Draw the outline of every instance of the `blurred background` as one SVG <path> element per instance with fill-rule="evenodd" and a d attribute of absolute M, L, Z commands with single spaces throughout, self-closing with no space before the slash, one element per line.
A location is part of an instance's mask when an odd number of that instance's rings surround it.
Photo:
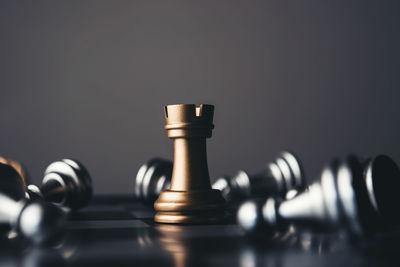
<path fill-rule="evenodd" d="M 0 154 L 22 161 L 29 170 L 34 181 L 38 184 L 48 163 L 61 158 L 72 157 L 84 163 L 92 175 L 96 193 L 132 193 L 134 178 L 139 166 L 154 156 L 172 158 L 172 142 L 164 129 L 163 105 L 180 103 L 215 104 L 215 129 L 207 144 L 210 175 L 214 178 L 223 174 L 234 174 L 239 167 L 254 173 L 284 148 L 296 152 L 304 164 L 309 180 L 316 179 L 324 163 L 332 157 L 354 152 L 366 157 L 382 153 L 389 154 L 400 164 L 400 90 L 400 1 L 21 1 L 0 1 Z"/>

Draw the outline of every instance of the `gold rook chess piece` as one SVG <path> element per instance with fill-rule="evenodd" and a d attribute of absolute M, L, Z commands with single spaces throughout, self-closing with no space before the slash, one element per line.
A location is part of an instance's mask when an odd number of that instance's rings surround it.
<path fill-rule="evenodd" d="M 201 104 L 198 108 L 192 104 L 182 104 L 178 105 L 169 105 L 164 108 L 166 123 L 165 129 L 168 131 L 168 137 L 174 140 L 174 159 L 172 176 L 170 189 L 162 192 L 154 205 L 157 212 L 154 221 L 160 223 L 193 224 L 198 224 L 220 222 L 225 218 L 225 214 L 224 210 L 225 202 L 220 191 L 211 188 L 207 162 L 206 145 L 206 138 L 211 137 L 213 126 L 213 120 L 214 106 Z"/>

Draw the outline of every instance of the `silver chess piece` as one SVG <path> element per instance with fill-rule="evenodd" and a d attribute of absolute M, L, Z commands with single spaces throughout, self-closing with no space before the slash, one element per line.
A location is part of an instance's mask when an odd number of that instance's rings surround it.
<path fill-rule="evenodd" d="M 391 158 L 381 155 L 366 161 L 363 165 L 354 155 L 340 161 L 334 160 L 327 166 L 323 170 L 319 181 L 312 184 L 307 190 L 288 200 L 281 200 L 277 198 L 266 198 L 263 202 L 247 201 L 241 204 L 237 212 L 237 220 L 240 226 L 247 232 L 273 236 L 277 233 L 286 231 L 290 225 L 333 231 L 343 229 L 351 235 L 360 236 L 373 234 L 383 226 L 390 224 L 398 224 L 395 218 L 394 212 L 397 208 L 397 202 L 393 199 L 398 193 L 400 186 L 400 169 Z"/>
<path fill-rule="evenodd" d="M 58 207 L 52 204 L 39 201 L 26 201 L 25 196 L 25 190 L 21 178 L 16 170 L 8 165 L 0 163 L 0 231 L 3 235 L 12 230 L 13 230 L 32 241 L 36 243 L 40 243 L 46 241 L 55 235 L 62 227 L 64 220 L 64 212 Z"/>
<path fill-rule="evenodd" d="M 92 183 L 90 175 L 84 166 L 78 161 L 70 159 L 64 159 L 52 163 L 45 169 L 44 177 L 40 186 L 32 185 L 27 185 L 27 191 L 31 199 L 43 199 L 48 202 L 54 203 L 63 207 L 75 210 L 86 206 L 92 197 Z"/>
<path fill-rule="evenodd" d="M 229 201 L 237 201 L 249 198 L 256 198 L 268 196 L 278 196 L 285 197 L 287 193 L 292 190 L 297 191 L 301 191 L 306 187 L 306 183 L 303 169 L 301 164 L 297 157 L 292 153 L 285 151 L 283 151 L 272 161 L 267 164 L 264 168 L 257 173 L 251 174 L 243 170 L 239 170 L 234 176 L 227 176 L 218 178 L 213 184 L 213 188 L 221 190 L 224 197 Z"/>

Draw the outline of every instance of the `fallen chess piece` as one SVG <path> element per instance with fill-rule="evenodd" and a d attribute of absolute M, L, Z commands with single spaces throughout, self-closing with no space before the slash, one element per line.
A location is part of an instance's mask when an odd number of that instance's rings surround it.
<path fill-rule="evenodd" d="M 46 241 L 53 237 L 62 227 L 64 220 L 64 212 L 58 207 L 52 204 L 39 201 L 31 202 L 25 200 L 25 191 L 19 175 L 11 166 L 0 163 L 0 179 L 3 185 L 0 189 L 0 229 L 2 236 L 12 230 L 13 230 L 30 240 L 36 243 L 41 243 Z"/>
<path fill-rule="evenodd" d="M 142 165 L 137 173 L 134 186 L 135 192 L 135 196 L 142 201 L 148 204 L 153 205 L 155 201 L 158 197 L 160 193 L 164 190 L 168 189 L 170 185 L 172 174 L 173 165 L 171 161 L 165 159 L 157 158 L 153 158 L 146 163 Z"/>
<path fill-rule="evenodd" d="M 18 201 L 25 198 L 26 194 L 25 180 L 21 177 L 17 171 L 10 165 L 0 163 L 0 193 L 4 194 L 10 198 L 14 200 Z"/>
<path fill-rule="evenodd" d="M 56 235 L 62 228 L 64 221 L 65 214 L 62 209 L 50 203 L 39 201 L 31 202 L 24 200 L 16 201 L 5 195 L 0 193 L 0 224 L 2 225 L 16 230 L 16 232 L 35 243 L 42 243 L 47 241 Z"/>
<path fill-rule="evenodd" d="M 76 160 L 68 159 L 63 159 L 50 164 L 45 171 L 42 183 L 39 187 L 30 183 L 26 169 L 18 161 L 3 157 L 0 157 L 0 161 L 14 168 L 19 174 L 20 181 L 21 181 L 25 190 L 27 198 L 34 200 L 43 200 L 74 210 L 78 209 L 87 205 L 92 196 L 92 184 L 90 175 L 84 166 Z"/>
<path fill-rule="evenodd" d="M 212 188 L 220 190 L 224 198 L 229 202 L 238 201 L 252 197 L 279 196 L 284 197 L 290 190 L 302 191 L 306 187 L 306 183 L 302 165 L 295 155 L 286 151 L 282 151 L 275 160 L 270 162 L 261 170 L 257 173 L 251 175 L 243 170 L 238 171 L 237 174 L 231 177 L 227 176 L 219 178 L 212 184 Z M 161 192 L 169 188 L 172 174 L 173 163 L 165 159 L 155 158 L 141 166 L 137 174 L 135 182 L 135 194 L 138 198 L 147 203 L 153 204 Z"/>
<path fill-rule="evenodd" d="M 0 163 L 11 166 L 19 174 L 19 178 L 21 178 L 21 180 L 25 189 L 27 188 L 28 184 L 30 184 L 30 181 L 28 173 L 26 170 L 26 168 L 18 161 L 10 158 L 4 157 L 0 157 Z"/>
<path fill-rule="evenodd" d="M 62 159 L 62 160 L 51 163 L 45 171 L 41 186 L 39 188 L 35 185 L 28 185 L 27 188 L 29 196 L 33 199 L 42 198 L 46 201 L 74 210 L 84 207 L 88 204 L 92 197 L 92 184 L 90 175 L 84 166 L 76 160 L 68 159 Z"/>
<path fill-rule="evenodd" d="M 240 206 L 237 212 L 237 220 L 239 224 L 247 233 L 272 236 L 280 232 L 285 232 L 290 225 L 333 231 L 344 229 L 352 236 L 358 236 L 371 235 L 385 227 L 399 223 L 396 212 L 397 204 L 393 197 L 397 195 L 400 187 L 400 170 L 391 158 L 381 155 L 361 164 L 358 159 L 352 156 L 342 161 L 333 161 L 323 170 L 320 181 L 312 184 L 307 190 L 288 200 L 280 200 L 276 198 L 269 198 L 262 202 L 246 201 Z"/>
<path fill-rule="evenodd" d="M 300 191 L 304 190 L 306 186 L 305 177 L 301 163 L 295 155 L 286 151 L 281 151 L 276 159 L 268 163 L 262 170 L 255 174 L 250 175 L 245 170 L 239 170 L 236 175 L 218 178 L 213 184 L 213 188 L 221 190 L 224 197 L 229 201 L 239 201 L 248 198 L 256 198 L 268 196 L 278 196 L 285 198 L 286 194 L 291 190 Z"/>

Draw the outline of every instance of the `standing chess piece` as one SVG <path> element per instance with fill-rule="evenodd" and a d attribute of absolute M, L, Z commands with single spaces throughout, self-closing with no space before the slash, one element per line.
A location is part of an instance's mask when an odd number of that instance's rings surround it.
<path fill-rule="evenodd" d="M 64 213 L 60 208 L 52 204 L 40 201 L 34 202 L 27 202 L 25 199 L 25 189 L 22 182 L 22 179 L 14 168 L 9 165 L 0 163 L 0 179 L 1 183 L 0 190 L 0 233 L 3 234 L 14 228 L 16 231 L 34 242 L 39 243 L 46 241 L 55 235 L 61 228 L 64 221 Z"/>
<path fill-rule="evenodd" d="M 78 161 L 70 159 L 64 159 L 52 163 L 45 169 L 44 177 L 42 181 L 42 185 L 38 187 L 34 185 L 28 185 L 27 189 L 31 199 L 43 198 L 45 201 L 57 204 L 64 207 L 74 210 L 81 208 L 88 204 L 92 196 L 92 184 L 90 175 L 84 166 Z"/>
<path fill-rule="evenodd" d="M 280 231 L 284 231 L 290 224 L 306 227 L 322 228 L 331 230 L 346 229 L 348 233 L 357 236 L 373 234 L 383 225 L 399 223 L 395 219 L 396 215 L 397 203 L 393 198 L 397 195 L 400 184 L 400 170 L 393 160 L 386 156 L 379 156 L 367 161 L 363 166 L 357 158 L 350 156 L 344 161 L 333 161 L 323 170 L 320 181 L 309 186 L 308 190 L 291 199 L 282 201 L 274 198 L 269 198 L 261 203 L 253 201 L 244 202 L 240 207 L 237 213 L 237 220 L 244 230 L 250 233 L 263 233 L 271 236 Z"/>
<path fill-rule="evenodd" d="M 224 210 L 225 202 L 220 191 L 211 188 L 207 162 L 206 145 L 206 138 L 210 138 L 213 127 L 213 119 L 214 107 L 211 105 L 201 105 L 198 107 L 192 104 L 183 104 L 181 105 L 170 105 L 165 108 L 165 112 L 166 124 L 165 128 L 168 132 L 168 137 L 174 139 L 174 162 L 170 189 L 162 191 L 154 206 L 157 213 L 154 220 L 159 223 L 206 223 L 219 222 L 226 218 Z"/>
<path fill-rule="evenodd" d="M 212 184 L 212 188 L 220 190 L 228 203 L 236 202 L 250 197 L 254 198 L 272 196 L 277 196 L 285 197 L 289 191 L 302 191 L 306 185 L 305 177 L 301 163 L 294 154 L 283 150 L 274 160 L 266 164 L 265 168 L 261 169 L 258 173 L 250 174 L 244 170 L 239 170 L 236 175 L 220 177 Z M 141 166 L 137 174 L 135 182 L 135 196 L 146 203 L 153 203 L 162 191 L 168 189 L 170 186 L 173 165 L 169 160 L 157 158 L 153 158 Z"/>

